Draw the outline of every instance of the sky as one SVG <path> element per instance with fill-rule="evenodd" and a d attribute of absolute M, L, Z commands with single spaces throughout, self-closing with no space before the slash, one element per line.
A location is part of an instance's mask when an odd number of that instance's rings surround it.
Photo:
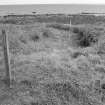
<path fill-rule="evenodd" d="M 60 4 L 62 5 L 58 4 L 54 5 L 50 4 L 52 5 L 48 4 L 41 4 L 43 5 L 39 4 L 40 5 L 36 4 L 38 5 L 0 5 L 0 15 L 11 14 L 9 13 L 20 14 L 28 14 L 33 12 L 37 12 L 39 14 L 54 13 L 63 13 L 68 14 L 73 13 L 88 12 L 94 12 L 101 13 L 105 13 L 105 5 L 72 5 L 74 4 L 70 5 L 66 4 Z"/>

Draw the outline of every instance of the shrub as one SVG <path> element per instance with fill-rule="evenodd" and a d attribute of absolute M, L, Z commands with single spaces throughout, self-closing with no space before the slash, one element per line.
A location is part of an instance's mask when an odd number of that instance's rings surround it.
<path fill-rule="evenodd" d="M 30 39 L 30 40 L 35 42 L 40 40 L 40 38 L 37 32 L 36 32 L 33 34 L 29 35 Z"/>
<path fill-rule="evenodd" d="M 42 32 L 44 34 L 42 34 L 44 38 L 47 38 L 54 37 L 54 36 L 53 32 L 49 29 L 43 29 Z"/>
<path fill-rule="evenodd" d="M 82 31 L 80 31 L 78 35 L 78 40 L 79 40 L 78 44 L 82 47 L 86 47 L 90 46 L 89 37 L 88 39 L 87 33 L 86 33 Z"/>
<path fill-rule="evenodd" d="M 43 36 L 47 38 L 52 34 L 48 29 L 44 30 L 43 31 Z"/>
<path fill-rule="evenodd" d="M 105 83 L 103 83 L 102 85 L 101 83 L 101 88 L 105 90 Z"/>
<path fill-rule="evenodd" d="M 72 58 L 77 58 L 77 57 L 82 55 L 83 54 L 79 52 L 75 52 L 72 54 Z"/>
<path fill-rule="evenodd" d="M 88 47 L 94 44 L 98 41 L 98 39 L 97 35 L 93 35 L 95 34 L 90 30 L 87 28 L 80 28 L 78 29 L 76 28 L 72 31 L 76 34 L 72 36 L 73 38 L 73 40 L 78 46 L 83 47 Z"/>
<path fill-rule="evenodd" d="M 74 32 L 72 33 L 79 33 L 79 28 L 75 27 L 74 27 L 72 31 Z"/>

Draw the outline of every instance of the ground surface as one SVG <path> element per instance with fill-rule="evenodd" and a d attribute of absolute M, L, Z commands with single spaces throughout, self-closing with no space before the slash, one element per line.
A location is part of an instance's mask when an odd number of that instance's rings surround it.
<path fill-rule="evenodd" d="M 95 25 L 78 25 L 72 26 L 70 30 L 68 25 L 59 24 L 45 23 L 34 23 L 36 24 L 22 25 L 18 25 L 8 24 L 3 27 L 6 31 L 6 33 L 9 37 L 9 47 L 11 62 L 11 78 L 14 80 L 12 88 L 10 89 L 5 85 L 5 81 L 1 79 L 0 82 L 0 104 L 3 105 L 104 105 L 105 101 L 105 95 L 104 97 L 105 89 L 105 57 L 104 52 L 105 54 L 104 43 L 105 39 L 104 37 L 105 31 L 103 26 Z M 0 66 L 0 72 L 5 71 L 5 69 Z M 0 59 L 0 64 L 3 65 L 1 61 L 4 61 Z M 3 78 L 3 73 L 0 77 Z M 78 35 L 83 35 L 81 40 L 81 36 Z M 85 37 L 84 39 L 84 35 L 88 35 Z M 2 25 L 1 28 L 2 30 Z M 2 59 L 2 54 L 1 56 Z M 2 49 L 1 52 L 2 53 Z"/>

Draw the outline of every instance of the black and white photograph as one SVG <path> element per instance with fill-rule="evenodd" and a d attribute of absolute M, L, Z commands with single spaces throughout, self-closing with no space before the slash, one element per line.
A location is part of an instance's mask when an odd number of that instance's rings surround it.
<path fill-rule="evenodd" d="M 19 5 L 21 4 L 1 5 L 0 3 L 0 105 L 105 105 L 105 5 L 103 4 L 25 4 Z"/>

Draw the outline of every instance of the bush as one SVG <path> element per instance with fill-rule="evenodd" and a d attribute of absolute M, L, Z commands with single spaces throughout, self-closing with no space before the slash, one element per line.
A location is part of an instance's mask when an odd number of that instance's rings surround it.
<path fill-rule="evenodd" d="M 82 55 L 83 54 L 79 52 L 75 52 L 72 54 L 72 58 L 77 58 L 77 57 Z"/>
<path fill-rule="evenodd" d="M 45 30 L 43 30 L 43 36 L 47 38 L 51 36 L 49 35 L 53 34 L 47 29 Z"/>
<path fill-rule="evenodd" d="M 40 37 L 38 33 L 36 31 L 35 33 L 30 35 L 29 34 L 30 40 L 35 42 L 40 40 Z"/>
<path fill-rule="evenodd" d="M 73 36 L 73 40 L 78 46 L 83 47 L 88 47 L 94 44 L 98 41 L 97 35 L 93 35 L 95 34 L 90 30 L 87 28 L 78 28 L 80 29 L 74 28 L 73 32 L 76 34 Z"/>
<path fill-rule="evenodd" d="M 43 37 L 46 38 L 51 38 L 52 37 L 53 39 L 54 35 L 53 32 L 49 29 L 43 29 L 42 32 Z"/>
<path fill-rule="evenodd" d="M 75 27 L 73 29 L 73 33 L 79 33 L 79 28 Z"/>

